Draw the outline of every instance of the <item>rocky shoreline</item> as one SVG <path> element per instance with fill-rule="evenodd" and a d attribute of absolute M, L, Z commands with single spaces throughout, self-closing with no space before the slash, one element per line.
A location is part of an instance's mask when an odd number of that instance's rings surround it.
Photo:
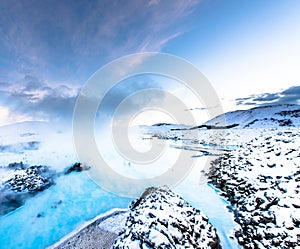
<path fill-rule="evenodd" d="M 236 150 L 225 154 L 213 162 L 209 177 L 209 182 L 222 191 L 222 195 L 232 204 L 228 207 L 235 214 L 235 220 L 239 225 L 235 230 L 235 235 L 240 245 L 247 249 L 258 248 L 272 248 L 276 247 L 285 248 L 295 248 L 300 245 L 300 201 L 299 197 L 300 185 L 300 156 L 299 152 L 300 140 L 297 128 L 286 128 L 282 129 L 265 129 L 257 130 L 257 136 L 241 146 Z"/>
<path fill-rule="evenodd" d="M 16 163 L 11 163 L 7 166 L 1 168 L 5 170 L 6 177 L 0 181 L 0 216 L 11 212 L 20 207 L 25 203 L 27 199 L 41 192 L 55 184 L 55 180 L 63 174 L 69 174 L 73 172 L 79 172 L 90 169 L 80 163 L 75 163 L 70 166 L 66 168 L 64 172 L 57 172 L 48 166 L 40 165 L 26 165 L 21 162 Z"/>
<path fill-rule="evenodd" d="M 166 186 L 159 188 L 150 188 L 145 191 L 140 198 L 131 203 L 130 210 L 113 210 L 94 219 L 86 223 L 79 229 L 68 235 L 47 249 L 86 248 L 100 248 L 107 249 L 112 248 L 116 249 L 127 248 L 201 248 L 222 249 L 220 242 L 215 229 L 209 222 L 208 218 L 198 210 L 192 207 L 180 197 L 176 195 L 168 188 Z"/>
<path fill-rule="evenodd" d="M 110 249 L 118 235 L 118 231 L 123 230 L 125 221 L 124 216 L 128 210 L 124 209 L 113 209 L 100 215 L 89 221 L 85 223 L 78 229 L 69 234 L 64 237 L 59 241 L 46 249 L 56 249 L 79 248 L 97 248 Z M 112 229 L 104 224 L 107 220 L 114 225 Z"/>
<path fill-rule="evenodd" d="M 48 188 L 54 184 L 54 180 L 56 172 L 52 170 L 47 166 L 35 165 L 30 166 L 24 165 L 21 161 L 20 163 L 12 163 L 7 166 L 7 179 L 0 183 L 0 215 L 4 215 L 18 208 L 24 204 L 27 199 L 44 190 Z"/>

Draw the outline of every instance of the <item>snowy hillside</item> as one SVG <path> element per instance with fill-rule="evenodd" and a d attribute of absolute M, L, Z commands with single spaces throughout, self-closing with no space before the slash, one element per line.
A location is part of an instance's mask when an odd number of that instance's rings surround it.
<path fill-rule="evenodd" d="M 178 148 L 195 150 L 210 154 L 213 149 L 224 151 L 233 149 L 235 146 L 240 145 L 247 141 L 252 137 L 257 135 L 259 129 L 272 129 L 292 127 L 300 127 L 300 105 L 280 105 L 278 106 L 258 107 L 247 110 L 242 110 L 226 113 L 205 123 L 195 127 L 184 126 L 184 125 L 169 124 L 161 126 L 142 126 L 141 128 L 145 139 L 151 139 L 156 138 L 177 141 L 176 147 L 179 141 L 184 145 Z"/>
<path fill-rule="evenodd" d="M 271 106 L 259 107 L 253 108 L 249 110 L 240 110 L 226 113 L 211 120 L 205 123 L 204 125 L 212 125 L 216 126 L 220 125 L 232 125 L 237 124 L 238 126 L 234 128 L 260 128 L 264 127 L 269 128 L 276 126 L 300 126 L 300 106 L 296 105 L 278 105 L 276 106 Z M 224 124 L 223 121 L 224 119 L 226 123 Z"/>

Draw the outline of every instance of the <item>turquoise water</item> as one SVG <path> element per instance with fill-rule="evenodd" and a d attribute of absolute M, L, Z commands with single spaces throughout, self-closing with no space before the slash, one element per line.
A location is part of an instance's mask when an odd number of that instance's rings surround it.
<path fill-rule="evenodd" d="M 31 249 L 44 248 L 51 245 L 89 220 L 100 214 L 108 211 L 113 208 L 127 208 L 132 199 L 118 196 L 109 193 L 103 190 L 97 185 L 84 173 L 74 173 L 57 178 L 56 185 L 28 200 L 25 205 L 11 213 L 0 218 L 0 227 L 1 249 L 21 248 Z M 233 216 L 226 208 L 227 202 L 219 196 L 213 188 L 206 184 L 199 184 L 197 181 L 197 168 L 194 168 L 189 177 L 174 189 L 175 192 L 183 197 L 193 206 L 200 209 L 209 217 L 211 222 L 216 228 L 224 248 L 238 248 L 237 244 L 232 240 L 227 237 L 234 225 Z M 39 213 L 42 217 L 37 217 Z"/>
<path fill-rule="evenodd" d="M 236 223 L 234 222 L 232 213 L 229 213 L 227 208 L 228 202 L 224 199 L 218 195 L 214 188 L 208 184 L 203 184 L 199 185 L 194 182 L 187 181 L 175 188 L 175 192 L 179 194 L 185 198 L 192 206 L 200 210 L 209 217 L 209 219 L 212 224 L 216 229 L 221 242 L 223 248 L 227 249 L 241 248 L 235 240 L 229 238 L 229 236 Z"/>
<path fill-rule="evenodd" d="M 106 192 L 97 185 L 84 173 L 72 173 L 72 174 L 60 177 L 56 180 L 56 185 L 50 188 L 27 201 L 25 205 L 7 215 L 0 218 L 0 249 L 7 249 L 18 248 L 35 249 L 44 248 L 54 243 L 90 219 L 113 208 L 127 208 L 132 199 L 120 197 Z M 42 217 L 37 217 L 39 213 Z"/>
<path fill-rule="evenodd" d="M 127 208 L 133 199 L 119 196 L 109 193 L 103 190 L 89 178 L 87 174 L 80 172 L 62 176 L 57 178 L 55 185 L 33 197 L 27 200 L 24 206 L 4 216 L 0 217 L 0 249 L 32 249 L 45 248 L 53 244 L 69 233 L 80 227 L 87 221 L 114 208 Z M 226 208 L 227 203 L 217 192 L 214 188 L 207 184 L 200 184 L 199 181 L 202 169 L 208 157 L 200 157 L 195 160 L 195 165 L 187 177 L 179 185 L 175 187 L 174 192 L 182 197 L 192 205 L 205 213 L 216 228 L 222 244 L 223 248 L 239 248 L 236 242 L 228 237 L 235 225 L 232 214 Z M 171 148 L 169 157 L 164 158 L 150 170 L 155 172 L 173 162 L 170 158 L 176 159 L 176 156 L 180 150 Z M 118 167 L 127 174 L 132 167 L 127 167 L 114 158 L 109 158 L 111 165 L 122 165 Z M 191 157 L 196 152 L 191 151 Z"/>

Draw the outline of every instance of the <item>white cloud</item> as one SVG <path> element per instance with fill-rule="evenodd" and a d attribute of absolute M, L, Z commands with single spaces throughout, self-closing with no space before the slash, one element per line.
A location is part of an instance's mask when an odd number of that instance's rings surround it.
<path fill-rule="evenodd" d="M 63 121 L 70 121 L 72 117 L 73 109 L 79 89 L 75 87 L 64 85 L 50 86 L 32 76 L 26 76 L 23 81 L 23 84 L 19 85 L 12 85 L 4 83 L 0 84 L 0 93 L 2 97 L 0 101 L 1 110 L 1 117 L 0 124 L 5 124 L 33 120 L 38 121 L 42 120 Z"/>
<path fill-rule="evenodd" d="M 19 122 L 27 121 L 31 121 L 33 119 L 29 116 L 28 116 L 20 114 L 12 114 L 9 108 L 5 106 L 0 106 L 0 126 L 6 125 Z"/>

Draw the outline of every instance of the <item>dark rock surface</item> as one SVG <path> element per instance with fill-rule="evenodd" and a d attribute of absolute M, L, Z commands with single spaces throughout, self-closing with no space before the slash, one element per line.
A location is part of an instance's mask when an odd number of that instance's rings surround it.
<path fill-rule="evenodd" d="M 55 183 L 55 179 L 65 174 L 69 174 L 73 172 L 79 172 L 90 169 L 86 166 L 80 163 L 75 163 L 64 171 L 59 173 L 47 166 L 37 165 L 30 166 L 26 165 L 21 162 L 18 163 L 14 162 L 5 167 L 3 167 L 8 175 L 7 179 L 0 183 L 0 215 L 4 215 L 18 208 L 23 205 L 28 198 L 50 187 Z"/>
<path fill-rule="evenodd" d="M 21 206 L 25 203 L 26 199 L 48 188 L 54 184 L 54 179 L 57 173 L 46 166 L 37 165 L 31 166 L 26 166 L 22 162 L 18 163 L 12 163 L 7 166 L 10 172 L 10 176 L 8 180 L 4 181 L 0 187 L 0 215 L 4 215 L 12 211 Z"/>
<path fill-rule="evenodd" d="M 84 165 L 78 162 L 74 164 L 70 167 L 65 170 L 65 174 L 68 174 L 72 172 L 79 172 L 84 171 L 89 169 L 90 167 Z"/>
<path fill-rule="evenodd" d="M 43 190 L 49 187 L 54 183 L 53 179 L 55 174 L 56 173 L 48 168 L 50 167 L 38 165 L 40 166 L 30 166 L 27 168 L 19 169 L 18 167 L 15 171 L 15 173 L 12 178 L 8 180 L 4 183 L 4 187 L 14 192 L 22 192 L 35 193 Z"/>

